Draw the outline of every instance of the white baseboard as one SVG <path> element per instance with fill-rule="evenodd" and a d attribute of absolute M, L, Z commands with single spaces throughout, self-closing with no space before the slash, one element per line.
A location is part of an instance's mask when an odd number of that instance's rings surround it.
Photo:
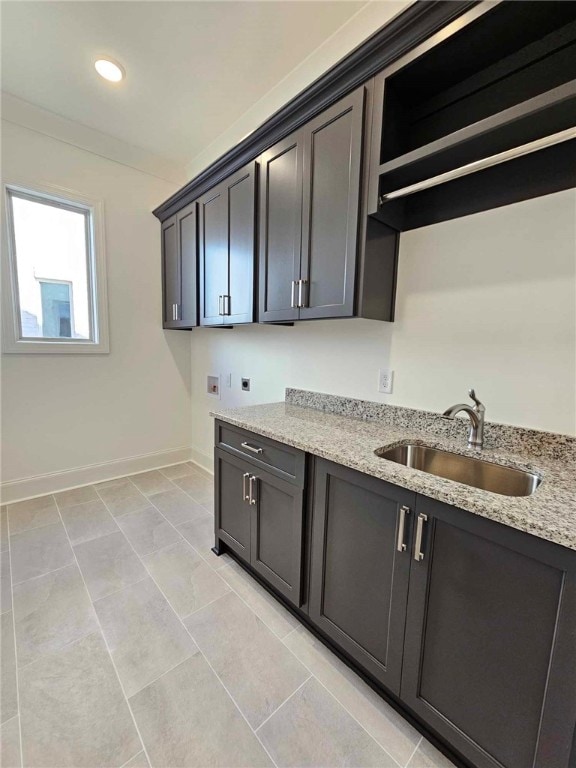
<path fill-rule="evenodd" d="M 213 454 L 207 455 L 191 446 L 190 449 L 191 461 L 204 471 L 211 475 L 214 475 L 214 463 Z"/>
<path fill-rule="evenodd" d="M 196 453 L 199 457 L 208 458 L 188 447 L 174 449 L 125 458 L 21 479 L 0 483 L 0 499 L 2 504 L 10 503 L 116 478 L 191 460 Z M 210 472 L 211 470 L 204 466 L 205 462 L 196 461 L 194 457 L 194 462 L 199 464 L 200 468 Z"/>

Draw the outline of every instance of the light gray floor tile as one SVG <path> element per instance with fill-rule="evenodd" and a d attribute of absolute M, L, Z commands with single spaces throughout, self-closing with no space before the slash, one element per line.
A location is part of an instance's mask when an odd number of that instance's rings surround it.
<path fill-rule="evenodd" d="M 57 766 L 61 768 L 93 768 L 97 766 L 121 766 L 142 747 L 120 686 L 100 633 L 95 633 L 53 654 L 47 655 L 20 671 L 20 695 L 24 766 Z"/>
<path fill-rule="evenodd" d="M 12 573 L 12 580 L 13 584 L 32 578 L 74 563 L 74 556 L 62 523 L 59 519 L 57 523 L 25 531 L 11 536 L 10 544 Z"/>
<path fill-rule="evenodd" d="M 57 504 L 61 510 L 67 507 L 75 506 L 87 502 L 97 500 L 99 498 L 93 486 L 89 485 L 61 492 L 62 493 L 55 494 L 55 499 Z"/>
<path fill-rule="evenodd" d="M 57 522 L 59 519 L 58 510 L 53 497 L 49 495 L 28 500 L 8 505 L 9 530 L 11 535 L 34 528 Z"/>
<path fill-rule="evenodd" d="M 199 475 L 195 476 L 192 475 L 174 479 L 174 483 L 180 487 L 184 491 L 197 501 L 203 505 L 213 499 L 213 482 Z"/>
<path fill-rule="evenodd" d="M 187 462 L 182 463 L 161 468 L 160 471 L 163 475 L 169 479 L 179 478 L 184 476 L 194 474 L 194 470 L 192 468 Z"/>
<path fill-rule="evenodd" d="M 22 583 L 14 587 L 14 616 L 18 657 L 18 666 L 22 667 L 35 661 L 43 655 L 54 652 L 96 631 L 98 627 L 92 606 L 77 566 L 76 564 Z"/>
<path fill-rule="evenodd" d="M 214 473 L 207 470 L 203 468 L 199 465 L 191 461 L 187 463 L 195 473 L 208 480 L 212 483 L 214 482 Z"/>
<path fill-rule="evenodd" d="M 3 724 L 0 728 L 0 765 L 3 768 L 21 768 L 20 738 L 19 725 L 19 717 L 14 717 Z"/>
<path fill-rule="evenodd" d="M 0 552 L 0 613 L 12 610 L 12 595 L 10 571 L 10 560 L 9 553 L 7 550 Z"/>
<path fill-rule="evenodd" d="M 122 477 L 113 478 L 109 480 L 103 481 L 93 484 L 93 486 L 100 496 L 100 491 L 105 491 L 108 489 L 128 482 L 126 476 L 120 476 Z"/>
<path fill-rule="evenodd" d="M 152 470 L 150 471 L 130 476 L 130 478 L 136 487 L 145 495 L 149 495 L 173 489 L 173 485 L 159 470 Z"/>
<path fill-rule="evenodd" d="M 310 674 L 286 648 L 282 643 L 240 599 L 235 593 L 229 593 L 220 599 L 188 617 L 184 621 L 192 636 L 253 728 L 257 728 L 275 709 L 303 683 Z"/>
<path fill-rule="evenodd" d="M 118 531 L 118 527 L 109 511 L 101 500 L 97 499 L 62 509 L 61 515 L 69 537 L 73 545 Z"/>
<path fill-rule="evenodd" d="M 151 503 L 161 511 L 168 521 L 174 525 L 178 525 L 192 521 L 207 514 L 205 508 L 193 500 L 190 496 L 179 489 L 174 489 L 149 496 Z"/>
<path fill-rule="evenodd" d="M 230 564 L 218 572 L 225 579 L 230 586 L 248 605 L 254 612 L 278 637 L 282 638 L 299 625 L 299 621 L 293 616 L 254 579 L 248 574 L 236 563 L 230 559 Z"/>
<path fill-rule="evenodd" d="M 0 551 L 8 551 L 8 517 L 7 506 L 0 507 Z"/>
<path fill-rule="evenodd" d="M 205 551 L 200 553 L 206 562 L 215 570 L 219 571 L 224 568 L 235 562 L 226 552 L 218 556 L 210 550 Z"/>
<path fill-rule="evenodd" d="M 14 641 L 13 612 L 5 612 L 0 617 L 0 717 L 3 723 L 18 714 L 18 704 L 16 674 L 16 663 Z"/>
<path fill-rule="evenodd" d="M 180 535 L 155 508 L 149 507 L 143 510 L 125 515 L 117 519 L 118 524 L 138 554 L 143 555 L 150 553 L 175 542 L 181 539 Z"/>
<path fill-rule="evenodd" d="M 114 533 L 75 546 L 74 550 L 91 598 L 94 601 L 99 599 L 141 580 L 147 576 L 146 570 L 120 530 Z"/>
<path fill-rule="evenodd" d="M 301 688 L 259 729 L 258 734 L 279 768 L 298 767 L 322 768 L 382 766 L 386 768 L 398 768 L 396 763 L 353 719 L 344 709 L 313 677 Z"/>
<path fill-rule="evenodd" d="M 102 486 L 97 486 L 98 493 L 112 514 L 116 517 L 143 509 L 149 506 L 149 502 L 146 498 L 134 485 L 130 480 L 122 479 Z"/>
<path fill-rule="evenodd" d="M 455 768 L 454 763 L 447 758 L 424 738 L 408 764 L 407 768 Z"/>
<path fill-rule="evenodd" d="M 402 716 L 391 707 L 306 629 L 301 625 L 283 641 L 300 660 L 375 740 L 402 765 L 406 764 L 420 740 L 421 736 Z"/>
<path fill-rule="evenodd" d="M 212 516 L 208 514 L 191 522 L 178 526 L 178 530 L 182 535 L 200 554 L 205 555 L 209 554 L 215 543 L 214 520 Z"/>
<path fill-rule="evenodd" d="M 105 637 L 127 695 L 132 695 L 186 658 L 196 650 L 196 646 L 152 580 L 148 578 L 98 601 L 94 604 L 104 632 Z"/>
<path fill-rule="evenodd" d="M 225 594 L 229 591 L 229 587 L 192 547 L 188 542 L 182 540 L 175 544 L 143 557 L 143 561 L 154 579 L 180 617 L 185 617 Z"/>
<path fill-rule="evenodd" d="M 226 768 L 230 766 L 252 768 L 271 765 L 271 761 L 228 695 L 200 653 L 196 654 L 132 697 L 130 701 L 139 729 L 154 768 L 203 768 L 207 766 Z"/>
<path fill-rule="evenodd" d="M 148 760 L 144 751 L 141 751 L 133 758 L 124 765 L 124 768 L 150 768 L 150 764 Z"/>

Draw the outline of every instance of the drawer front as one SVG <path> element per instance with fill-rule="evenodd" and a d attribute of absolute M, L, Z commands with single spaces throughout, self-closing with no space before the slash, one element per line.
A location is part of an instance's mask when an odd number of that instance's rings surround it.
<path fill-rule="evenodd" d="M 300 485 L 304 484 L 305 453 L 299 450 L 248 431 L 240 429 L 228 424 L 216 421 L 216 446 L 251 461 L 255 466 L 266 469 L 281 478 Z"/>

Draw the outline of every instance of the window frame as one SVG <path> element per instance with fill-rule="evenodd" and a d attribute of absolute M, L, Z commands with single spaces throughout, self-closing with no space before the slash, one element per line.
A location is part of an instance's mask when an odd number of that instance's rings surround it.
<path fill-rule="evenodd" d="M 3 183 L 2 198 L 6 258 L 2 259 L 3 310 L 2 323 L 2 352 L 9 354 L 109 354 L 108 304 L 107 297 L 106 264 L 103 212 L 103 202 L 69 189 L 38 183 L 23 184 L 8 182 Z M 22 337 L 17 263 L 13 211 L 10 195 L 30 200 L 77 212 L 86 212 L 87 230 L 86 234 L 88 293 L 91 339 L 60 338 Z"/>

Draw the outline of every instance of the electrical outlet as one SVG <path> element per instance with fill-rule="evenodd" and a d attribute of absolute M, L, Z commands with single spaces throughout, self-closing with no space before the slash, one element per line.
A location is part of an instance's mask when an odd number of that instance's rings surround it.
<path fill-rule="evenodd" d="M 393 383 L 394 371 L 390 369 L 380 369 L 378 376 L 378 391 L 387 394 L 391 394 L 393 390 Z"/>
<path fill-rule="evenodd" d="M 241 387 L 243 391 L 250 391 L 250 379 L 248 378 L 242 378 L 241 381 Z"/>

